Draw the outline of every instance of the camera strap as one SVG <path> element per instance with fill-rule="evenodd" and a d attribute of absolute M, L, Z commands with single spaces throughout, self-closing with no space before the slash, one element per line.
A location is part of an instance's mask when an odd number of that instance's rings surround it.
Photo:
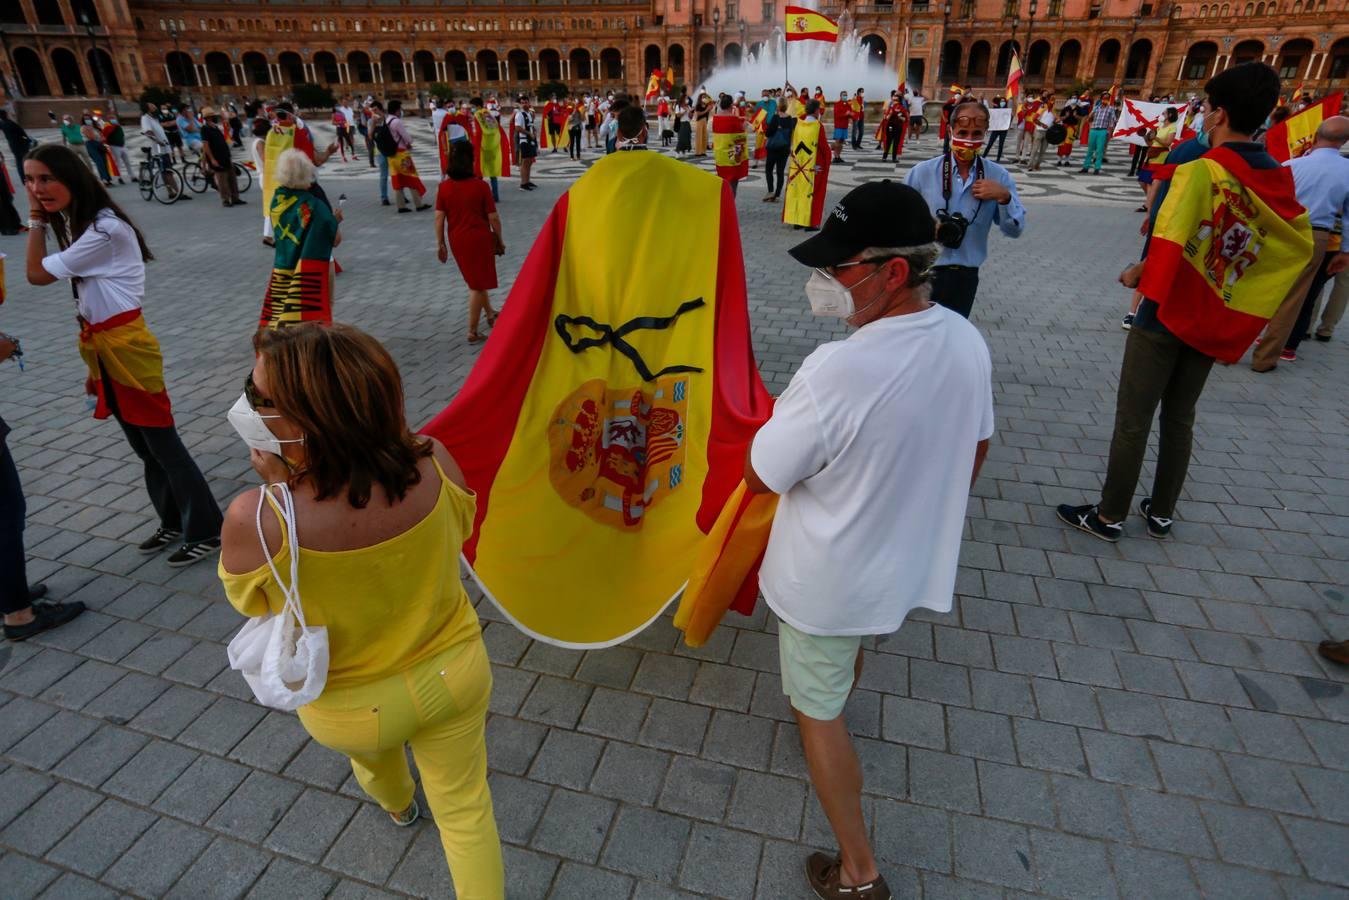
<path fill-rule="evenodd" d="M 942 168 L 942 185 L 943 207 L 941 211 L 949 214 L 949 208 L 952 192 L 954 173 L 953 153 L 949 148 L 949 139 L 948 148 L 943 157 Z M 976 156 L 974 168 L 976 180 L 982 179 L 986 176 L 982 156 Z M 974 213 L 969 220 L 972 224 L 981 212 L 984 201 L 979 199 Z"/>

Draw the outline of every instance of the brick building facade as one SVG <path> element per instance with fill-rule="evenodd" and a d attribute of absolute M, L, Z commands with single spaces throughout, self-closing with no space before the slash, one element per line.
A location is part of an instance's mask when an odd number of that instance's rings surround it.
<path fill-rule="evenodd" d="M 134 97 L 145 85 L 174 85 L 201 96 L 275 95 L 300 82 L 328 82 L 336 91 L 414 97 L 439 81 L 463 91 L 509 93 L 550 79 L 579 89 L 640 88 L 652 67 L 674 67 L 678 83 L 696 82 L 718 63 L 734 63 L 765 43 L 781 20 L 784 0 L 656 0 L 589 3 L 403 0 L 292 0 L 288 2 L 157 2 L 153 0 L 3 0 L 0 4 L 0 68 L 10 98 L 59 105 L 61 98 Z M 1004 82 L 1012 46 L 1025 47 L 1026 86 L 1122 85 L 1129 94 L 1196 91 L 1213 72 L 1242 61 L 1261 58 L 1278 68 L 1291 89 L 1299 84 L 1318 92 L 1349 84 L 1349 0 L 1183 0 L 918 0 L 912 2 L 822 7 L 858 30 L 874 62 L 894 67 L 907 45 L 908 79 L 932 97 L 940 84 L 956 83 L 995 92 Z"/>

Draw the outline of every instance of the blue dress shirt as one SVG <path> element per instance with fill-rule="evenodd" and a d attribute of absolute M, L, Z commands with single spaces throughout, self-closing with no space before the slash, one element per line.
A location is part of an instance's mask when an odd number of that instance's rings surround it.
<path fill-rule="evenodd" d="M 970 223 L 960 248 L 943 248 L 936 264 L 978 267 L 988 258 L 987 241 L 992 225 L 996 222 L 1004 234 L 1013 238 L 1019 237 L 1025 228 L 1026 211 L 1018 197 L 1015 184 L 1009 172 L 995 161 L 983 159 L 984 177 L 998 182 L 1010 191 L 1011 197 L 1005 206 L 993 200 L 980 201 L 971 194 L 972 185 L 977 179 L 977 166 L 971 164 L 968 180 L 962 180 L 957 167 L 953 163 L 950 205 L 946 206 L 943 196 L 943 157 L 939 156 L 916 165 L 908 172 L 905 182 L 924 196 L 935 216 L 937 211 L 944 208 L 950 213 L 961 212 Z"/>
<path fill-rule="evenodd" d="M 1298 201 L 1307 209 L 1311 227 L 1330 230 L 1338 216 L 1349 222 L 1349 161 L 1336 148 L 1322 147 L 1283 164 L 1292 171 Z"/>

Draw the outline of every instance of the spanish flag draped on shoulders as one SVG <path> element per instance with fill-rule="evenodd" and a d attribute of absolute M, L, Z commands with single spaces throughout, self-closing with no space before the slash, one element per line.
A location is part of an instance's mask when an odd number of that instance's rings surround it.
<path fill-rule="evenodd" d="M 510 159 L 503 140 L 498 113 L 495 109 L 473 107 L 468 118 L 468 132 L 475 151 L 475 175 L 487 178 L 510 177 Z"/>
<path fill-rule="evenodd" d="M 1227 142 L 1194 161 L 1177 167 L 1151 236 L 1140 287 L 1145 297 L 1158 303 L 1158 320 L 1181 341 L 1221 362 L 1237 362 L 1279 306 L 1310 257 L 1313 245 L 1308 215 L 1295 196 L 1293 177 L 1256 143 Z"/>
<path fill-rule="evenodd" d="M 649 625 L 681 590 L 690 574 L 690 562 L 741 480 L 747 444 L 769 414 L 769 398 L 760 380 L 752 353 L 741 243 L 733 198 L 727 185 L 714 175 L 641 149 L 610 154 L 595 164 L 559 199 L 524 263 L 490 339 L 456 399 L 424 429 L 449 447 L 478 498 L 474 533 L 462 551 L 484 591 L 522 631 L 549 643 L 571 647 L 601 647 L 621 642 Z M 670 233 L 688 236 L 680 254 L 667 252 Z"/>
<path fill-rule="evenodd" d="M 822 220 L 831 159 L 831 154 L 822 125 L 817 118 L 798 119 L 792 132 L 783 219 L 786 223 L 809 228 L 818 228 Z"/>
<path fill-rule="evenodd" d="M 730 110 L 724 110 L 713 116 L 712 123 L 714 159 L 717 175 L 726 181 L 733 182 L 743 179 L 748 176 L 749 160 L 748 136 L 745 130 L 743 118 Z"/>
<path fill-rule="evenodd" d="M 291 116 L 286 116 L 284 120 L 279 117 L 273 124 L 265 139 L 262 180 L 264 210 L 271 210 L 273 193 L 276 187 L 274 175 L 276 161 L 283 152 L 293 148 L 301 150 L 313 161 L 315 157 L 315 147 L 308 127 Z"/>

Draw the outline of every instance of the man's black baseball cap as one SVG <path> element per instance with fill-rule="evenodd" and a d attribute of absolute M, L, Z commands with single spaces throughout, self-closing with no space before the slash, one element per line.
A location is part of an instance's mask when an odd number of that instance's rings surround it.
<path fill-rule="evenodd" d="M 928 244 L 935 240 L 935 220 L 927 202 L 916 189 L 895 181 L 881 180 L 860 185 L 848 193 L 827 216 L 819 233 L 787 251 L 793 258 L 806 266 L 821 268 L 847 261 L 868 247 L 907 247 Z"/>

